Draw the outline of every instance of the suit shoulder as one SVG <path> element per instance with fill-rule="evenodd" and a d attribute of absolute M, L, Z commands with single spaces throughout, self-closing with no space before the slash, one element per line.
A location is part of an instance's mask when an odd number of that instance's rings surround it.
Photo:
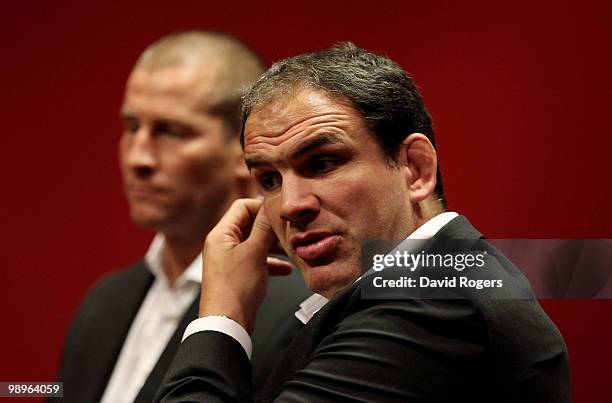
<path fill-rule="evenodd" d="M 101 297 L 105 297 L 109 295 L 114 295 L 118 292 L 128 290 L 133 287 L 153 280 L 153 277 L 147 268 L 143 260 L 140 260 L 130 265 L 118 270 L 105 275 L 94 283 L 88 292 L 84 300 L 85 301 Z"/>
<path fill-rule="evenodd" d="M 86 323 L 105 315 L 110 311 L 121 306 L 128 307 L 133 304 L 133 300 L 144 296 L 153 280 L 153 276 L 146 267 L 143 261 L 139 261 L 125 268 L 107 275 L 103 277 L 94 284 L 86 294 L 79 306 L 72 322 L 71 329 L 79 328 L 83 327 Z"/>

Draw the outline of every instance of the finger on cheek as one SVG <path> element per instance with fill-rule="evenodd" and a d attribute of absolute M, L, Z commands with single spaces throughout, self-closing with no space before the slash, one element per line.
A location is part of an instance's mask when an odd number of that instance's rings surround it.
<path fill-rule="evenodd" d="M 272 257 L 267 257 L 267 267 L 268 271 L 271 276 L 282 276 L 291 274 L 293 268 L 291 264 L 283 260 Z"/>

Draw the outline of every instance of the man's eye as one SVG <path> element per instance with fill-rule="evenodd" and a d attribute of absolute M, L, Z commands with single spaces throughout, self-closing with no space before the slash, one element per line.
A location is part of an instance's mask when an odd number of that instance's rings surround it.
<path fill-rule="evenodd" d="M 186 127 L 180 125 L 168 123 L 158 123 L 155 132 L 159 134 L 164 136 L 180 138 L 187 137 L 190 132 L 190 128 Z"/>
<path fill-rule="evenodd" d="M 329 172 L 336 168 L 339 164 L 339 161 L 337 159 L 327 158 L 316 158 L 308 162 L 307 171 L 312 174 L 320 174 Z"/>
<path fill-rule="evenodd" d="M 281 178 L 279 174 L 277 173 L 266 173 L 261 176 L 259 180 L 259 184 L 263 190 L 269 191 L 274 189 L 281 185 Z"/>
<path fill-rule="evenodd" d="M 183 137 L 182 134 L 178 133 L 179 132 L 166 131 L 162 133 L 161 134 L 168 137 L 179 138 Z"/>
<path fill-rule="evenodd" d="M 140 126 L 138 121 L 134 119 L 127 119 L 123 121 L 123 124 L 124 132 L 132 134 L 138 132 Z"/>
<path fill-rule="evenodd" d="M 181 130 L 179 130 L 175 128 L 166 128 L 165 130 L 161 130 L 159 133 L 165 136 L 172 137 L 180 138 L 185 137 L 185 133 Z"/>

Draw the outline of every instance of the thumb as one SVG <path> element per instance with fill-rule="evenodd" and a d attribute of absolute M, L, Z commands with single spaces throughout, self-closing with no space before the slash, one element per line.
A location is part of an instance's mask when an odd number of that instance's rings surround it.
<path fill-rule="evenodd" d="M 252 228 L 246 243 L 250 243 L 256 246 L 256 250 L 264 252 L 262 257 L 266 257 L 271 247 L 277 238 L 265 214 L 263 205 L 258 212 L 254 222 L 253 223 Z"/>

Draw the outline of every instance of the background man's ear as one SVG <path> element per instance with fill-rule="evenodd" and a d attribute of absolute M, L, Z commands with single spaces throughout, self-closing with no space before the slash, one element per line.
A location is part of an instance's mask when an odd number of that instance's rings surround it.
<path fill-rule="evenodd" d="M 235 169 L 235 173 L 239 180 L 251 180 L 250 171 L 249 173 L 248 167 L 247 167 L 243 157 L 241 157 L 236 165 Z"/>
<path fill-rule="evenodd" d="M 238 191 L 237 197 L 242 198 L 249 198 L 257 196 L 258 192 L 254 182 L 251 177 L 250 172 L 245 162 L 242 147 L 237 140 L 232 142 L 232 155 L 234 159 L 234 173 Z"/>
<path fill-rule="evenodd" d="M 248 168 L 245 163 L 242 147 L 238 141 L 233 141 L 231 146 L 232 148 L 232 153 L 235 160 L 235 166 L 234 173 L 239 180 L 251 180 L 250 175 Z"/>
<path fill-rule="evenodd" d="M 406 137 L 402 142 L 398 158 L 398 162 L 402 167 L 406 174 L 405 178 L 411 204 L 423 201 L 433 193 L 436 185 L 437 157 L 435 149 L 429 139 L 424 135 L 420 133 L 413 133 Z"/>

